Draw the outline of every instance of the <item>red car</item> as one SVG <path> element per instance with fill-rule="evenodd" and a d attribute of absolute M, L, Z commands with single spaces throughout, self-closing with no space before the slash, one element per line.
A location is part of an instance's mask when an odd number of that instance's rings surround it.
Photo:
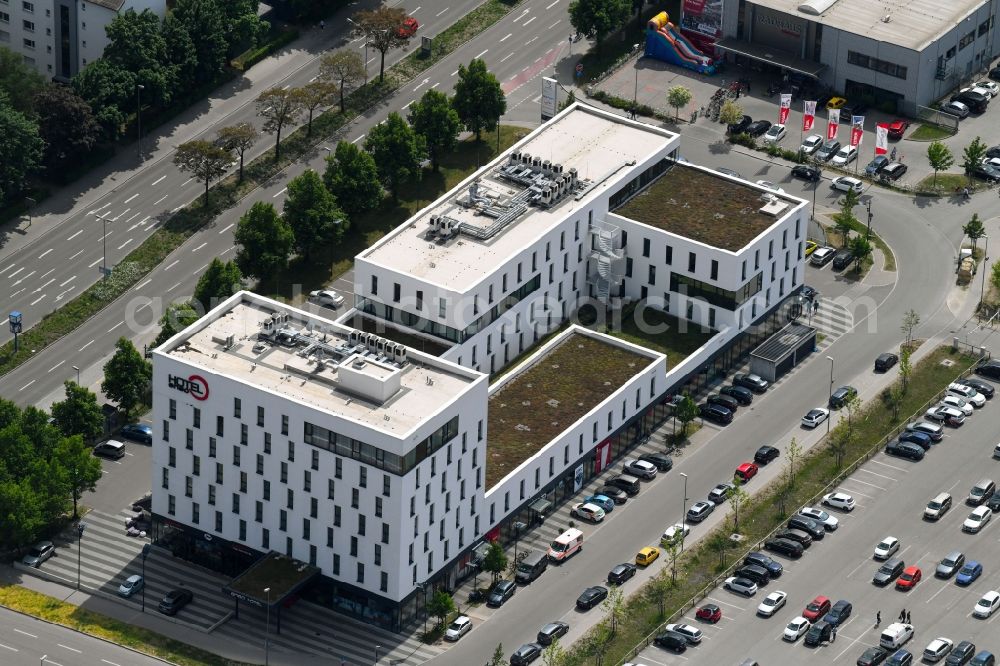
<path fill-rule="evenodd" d="M 740 482 L 745 483 L 751 480 L 757 473 L 759 469 L 756 464 L 749 462 L 744 462 L 735 470 L 735 476 Z"/>
<path fill-rule="evenodd" d="M 896 140 L 901 139 L 910 124 L 908 121 L 901 119 L 894 119 L 888 126 L 888 138 Z"/>
<path fill-rule="evenodd" d="M 696 611 L 696 619 L 713 624 L 718 622 L 722 618 L 722 613 L 721 609 L 718 605 L 709 603 L 703 606 Z"/>
<path fill-rule="evenodd" d="M 801 615 L 811 622 L 815 623 L 829 612 L 831 605 L 829 598 L 822 596 L 817 596 L 814 600 L 807 605 Z"/>
<path fill-rule="evenodd" d="M 919 581 L 922 579 L 922 571 L 916 566 L 907 567 L 896 581 L 896 589 L 905 591 L 914 588 Z"/>
<path fill-rule="evenodd" d="M 414 17 L 407 17 L 403 22 L 403 24 L 397 28 L 397 36 L 402 39 L 408 39 L 414 36 L 419 27 L 419 23 Z"/>

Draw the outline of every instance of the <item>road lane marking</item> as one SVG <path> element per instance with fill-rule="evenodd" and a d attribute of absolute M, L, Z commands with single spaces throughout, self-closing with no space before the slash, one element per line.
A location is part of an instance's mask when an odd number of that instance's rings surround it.
<path fill-rule="evenodd" d="M 125 323 L 126 322 L 122 321 L 117 324 L 108 330 L 107 332 L 110 333 Z"/>
<path fill-rule="evenodd" d="M 24 631 L 19 629 L 14 629 L 15 632 L 37 639 L 38 637 L 39 636 Z"/>
<path fill-rule="evenodd" d="M 440 84 L 440 82 L 436 83 L 431 86 L 431 89 L 433 89 L 437 88 Z"/>
<path fill-rule="evenodd" d="M 26 288 L 23 288 L 11 294 L 10 297 L 13 298 L 17 296 L 17 295 L 26 290 Z"/>
<path fill-rule="evenodd" d="M 18 649 L 4 644 L 0 643 L 0 648 L 3 648 L 11 651 L 18 652 Z"/>
<path fill-rule="evenodd" d="M 140 290 L 145 286 L 149 284 L 152 280 L 153 279 L 147 279 L 147 280 L 143 282 L 136 287 L 135 286 L 134 291 L 138 291 Z"/>
<path fill-rule="evenodd" d="M 436 14 L 436 17 L 440 17 L 443 14 L 448 11 L 449 8 L 446 7 L 445 9 L 440 12 Z"/>
<path fill-rule="evenodd" d="M 33 306 L 37 305 L 40 302 L 46 297 L 46 294 L 44 294 L 34 301 L 31 302 L 30 305 Z"/>
<path fill-rule="evenodd" d="M 10 270 L 16 266 L 16 262 L 15 264 L 12 264 L 0 271 L 0 275 Z"/>
<path fill-rule="evenodd" d="M 48 254 L 54 250 L 51 247 L 36 258 L 40 259 L 44 257 Z"/>
<path fill-rule="evenodd" d="M 87 343 L 82 347 L 78 350 L 78 352 L 82 352 L 84 350 L 89 346 L 95 342 L 95 340 L 93 339 Z"/>
<path fill-rule="evenodd" d="M 73 239 L 79 235 L 83 232 L 83 229 L 80 230 L 69 237 L 65 240 L 69 241 Z"/>
<path fill-rule="evenodd" d="M 170 195 L 165 195 L 159 199 L 153 204 L 154 206 L 157 205 L 167 198 Z"/>
<path fill-rule="evenodd" d="M 514 55 L 514 52 L 511 53 L 503 58 L 500 62 L 502 63 L 504 62 Z"/>
<path fill-rule="evenodd" d="M 82 651 L 75 648 L 70 647 L 63 644 L 57 644 L 57 646 L 61 647 L 68 650 L 81 654 L 82 654 Z"/>
<path fill-rule="evenodd" d="M 101 661 L 104 663 L 109 664 L 109 666 L 120 666 L 120 665 L 114 662 L 112 662 L 102 658 Z"/>
<path fill-rule="evenodd" d="M 538 17 L 532 17 L 522 25 L 522 27 L 526 27 Z"/>
<path fill-rule="evenodd" d="M 84 252 L 85 251 L 81 249 L 76 253 L 70 257 L 69 256 L 69 260 L 71 260 L 75 258 Z"/>
<path fill-rule="evenodd" d="M 549 9 L 550 9 L 557 4 L 558 4 L 559 0 L 554 0 L 553 2 L 546 6 L 547 11 Z"/>
<path fill-rule="evenodd" d="M 366 136 L 367 135 L 362 134 L 362 135 L 356 138 L 356 139 L 350 142 L 353 144 L 355 144 Z"/>
<path fill-rule="evenodd" d="M 207 242 L 205 242 L 200 245 L 192 250 L 192 252 L 196 252 L 198 251 L 207 245 Z"/>
<path fill-rule="evenodd" d="M 218 232 L 220 235 L 224 233 L 230 229 L 234 226 L 235 226 L 235 223 L 232 223 L 226 227 Z"/>
<path fill-rule="evenodd" d="M 409 12 L 410 15 L 414 14 L 422 8 L 422 6 L 418 6 L 418 7 L 414 9 Z"/>
<path fill-rule="evenodd" d="M 742 611 L 746 610 L 745 607 L 740 606 L 722 600 L 711 596 L 707 597 L 713 601 L 735 608 Z"/>
<path fill-rule="evenodd" d="M 500 39 L 500 43 L 502 43 L 512 36 L 512 33 L 508 33 L 507 35 Z"/>
<path fill-rule="evenodd" d="M 526 46 L 529 45 L 535 41 L 537 41 L 539 38 L 540 37 L 536 35 L 535 37 L 525 43 Z"/>
<path fill-rule="evenodd" d="M 134 238 L 130 238 L 116 249 L 121 250 L 128 245 L 133 242 Z"/>
<path fill-rule="evenodd" d="M 849 573 L 847 577 L 849 578 L 855 574 L 860 568 L 869 564 L 870 564 L 870 560 L 867 559 L 863 561 Z"/>
<path fill-rule="evenodd" d="M 429 83 L 429 79 L 425 79 L 413 89 L 413 92 L 417 92 L 420 88 Z"/>
<path fill-rule="evenodd" d="M 286 192 L 287 188 L 288 187 L 286 187 L 281 190 L 273 195 L 272 194 L 272 198 L 276 198 Z"/>
<path fill-rule="evenodd" d="M 309 83 L 311 83 L 315 81 L 318 77 L 318 75 L 313 77 L 309 80 Z"/>
<path fill-rule="evenodd" d="M 177 212 L 184 208 L 184 205 L 180 205 L 171 211 L 172 214 Z"/>
<path fill-rule="evenodd" d="M 123 202 L 126 204 L 137 198 L 139 195 L 139 193 L 137 193 Z"/>
<path fill-rule="evenodd" d="M 489 49 L 486 49 L 476 56 L 475 57 L 474 59 L 478 59 L 480 58 L 487 53 Z"/>
<path fill-rule="evenodd" d="M 166 178 L 165 174 L 164 176 L 162 176 L 151 184 L 153 186 L 155 186 Z"/>
<path fill-rule="evenodd" d="M 181 282 L 178 282 L 172 286 L 167 290 L 168 292 L 171 291 L 179 286 L 180 286 Z"/>
<path fill-rule="evenodd" d="M 32 271 L 32 272 L 24 276 L 18 280 L 14 283 L 15 286 L 23 282 L 27 279 L 33 276 L 37 271 Z"/>
<path fill-rule="evenodd" d="M 64 287 L 70 282 L 76 279 L 77 275 L 74 275 L 59 285 L 59 287 Z"/>
<path fill-rule="evenodd" d="M 547 30 L 551 30 L 552 29 L 560 23 L 561 23 L 561 20 L 557 20 L 556 22 L 550 25 L 547 29 Z"/>
<path fill-rule="evenodd" d="M 121 213 L 117 216 L 111 219 L 110 221 L 115 222 L 121 217 L 131 210 L 131 206 L 127 208 Z"/>
<path fill-rule="evenodd" d="M 127 224 L 137 217 L 142 214 L 141 211 L 135 214 L 126 220 L 125 219 L 124 224 Z"/>
<path fill-rule="evenodd" d="M 182 187 L 186 186 L 189 183 L 194 179 L 192 178 L 190 178 L 184 182 L 181 186 Z"/>
<path fill-rule="evenodd" d="M 179 259 L 174 261 L 163 269 L 166 270 L 164 271 L 169 270 L 178 263 L 179 263 Z"/>
<path fill-rule="evenodd" d="M 33 379 L 28 383 L 20 388 L 19 391 L 23 391 L 29 387 L 37 381 Z M 18 631 L 25 634 L 31 636 L 31 634 L 26 634 L 26 632 L 21 632 L 20 631 L 20 630 L 15 629 L 15 631 Z"/>
<path fill-rule="evenodd" d="M 55 282 L 55 278 L 51 279 L 34 290 L 34 293 L 37 293 L 46 287 L 53 282 Z"/>
<path fill-rule="evenodd" d="M 290 84 L 288 84 L 281 89 L 283 90 L 288 90 L 290 88 Z"/>
<path fill-rule="evenodd" d="M 95 260 L 95 261 L 88 265 L 88 268 L 92 268 L 98 264 L 101 263 L 102 259 L 103 258 L 99 258 Z"/>
<path fill-rule="evenodd" d="M 403 110 L 407 109 L 417 100 L 412 100 L 402 107 Z"/>
<path fill-rule="evenodd" d="M 17 271 L 6 277 L 11 278 L 12 278 L 25 269 L 23 266 L 21 269 L 20 267 Z"/>

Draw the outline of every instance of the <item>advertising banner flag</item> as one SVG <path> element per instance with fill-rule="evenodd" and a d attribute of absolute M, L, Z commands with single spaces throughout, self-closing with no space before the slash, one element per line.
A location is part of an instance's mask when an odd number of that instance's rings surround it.
<path fill-rule="evenodd" d="M 839 109 L 828 110 L 829 112 L 827 135 L 827 139 L 832 140 L 836 139 L 838 131 L 840 113 Z"/>
<path fill-rule="evenodd" d="M 888 123 L 879 123 L 876 127 L 875 150 L 875 155 L 885 155 L 888 151 Z"/>
<path fill-rule="evenodd" d="M 792 94 L 781 94 L 780 99 L 779 124 L 785 124 L 789 114 L 791 102 Z"/>
<path fill-rule="evenodd" d="M 815 121 L 816 101 L 804 101 L 804 111 L 802 131 L 805 132 L 812 130 Z"/>
<path fill-rule="evenodd" d="M 860 147 L 863 136 L 863 132 L 864 116 L 851 116 L 851 130 L 850 145 L 856 147 Z"/>

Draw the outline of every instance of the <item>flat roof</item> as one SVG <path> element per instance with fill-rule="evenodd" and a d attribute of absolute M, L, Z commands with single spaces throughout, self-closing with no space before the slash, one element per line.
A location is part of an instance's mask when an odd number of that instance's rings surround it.
<path fill-rule="evenodd" d="M 303 587 L 314 577 L 322 573 L 318 567 L 291 558 L 277 552 L 272 551 L 260 559 L 222 588 L 234 596 L 259 607 L 276 606 L 282 603 L 291 595 Z"/>
<path fill-rule="evenodd" d="M 772 362 L 778 362 L 801 345 L 803 341 L 817 333 L 817 328 L 795 322 L 791 322 L 762 343 L 752 351 L 750 355 Z"/>
<path fill-rule="evenodd" d="M 315 408 L 382 431 L 401 438 L 455 399 L 485 375 L 411 350 L 395 355 L 376 351 L 378 346 L 350 338 L 351 329 L 315 315 L 248 292 L 239 292 L 156 350 L 183 362 Z"/>
<path fill-rule="evenodd" d="M 359 256 L 363 259 L 457 292 L 464 292 L 489 275 L 483 268 L 501 266 L 591 200 L 613 188 L 621 181 L 635 177 L 634 164 L 643 161 L 677 139 L 677 134 L 630 120 L 578 103 L 555 117 L 406 222 Z M 523 202 L 528 186 L 503 176 L 502 169 L 510 164 L 514 153 L 529 155 L 562 167 L 564 176 L 575 168 L 578 187 L 549 207 Z M 429 232 L 432 218 L 444 216 L 467 230 L 444 241 Z M 470 188 L 474 184 L 477 205 L 470 207 Z M 494 226 L 501 227 L 485 240 L 475 234 L 487 235 Z"/>
<path fill-rule="evenodd" d="M 612 212 L 634 221 L 714 247 L 735 252 L 739 251 L 776 223 L 801 201 L 772 191 L 764 187 L 693 165 L 678 162 L 649 186 Z M 761 211 L 765 205 L 764 194 L 779 203 L 773 215 Z"/>
<path fill-rule="evenodd" d="M 633 377 L 658 359 L 659 355 L 651 352 L 646 355 L 598 334 L 582 332 L 578 329 L 570 329 L 531 359 L 523 370 L 517 371 L 492 392 L 489 399 L 486 453 L 486 485 L 487 491 L 624 385 Z"/>
<path fill-rule="evenodd" d="M 887 42 L 909 49 L 920 51 L 943 34 L 957 25 L 968 15 L 984 4 L 984 0 L 847 0 L 766 0 L 751 0 L 752 4 L 780 11 L 792 16 L 870 38 L 876 41 Z M 979 29 L 977 25 L 970 25 L 969 30 Z"/>

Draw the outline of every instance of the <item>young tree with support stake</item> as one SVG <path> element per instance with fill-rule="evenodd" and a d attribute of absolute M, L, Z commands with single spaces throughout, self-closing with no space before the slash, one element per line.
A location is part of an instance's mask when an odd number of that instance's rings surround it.
<path fill-rule="evenodd" d="M 276 162 L 280 156 L 280 141 L 283 128 L 297 119 L 301 111 L 301 100 L 299 94 L 293 89 L 272 88 L 261 93 L 258 97 L 256 103 L 257 112 L 264 120 L 263 131 L 276 136 L 275 151 L 274 156 Z"/>
<path fill-rule="evenodd" d="M 454 601 L 451 595 L 443 589 L 438 589 L 431 597 L 427 605 L 427 611 L 438 619 L 439 626 L 443 627 L 448 618 L 456 609 Z"/>
<path fill-rule="evenodd" d="M 675 109 L 675 120 L 679 120 L 679 109 L 687 106 L 693 98 L 693 93 L 686 87 L 680 85 L 676 85 L 670 87 L 667 91 L 666 96 L 667 104 Z"/>
<path fill-rule="evenodd" d="M 344 49 L 323 56 L 320 63 L 320 77 L 336 86 L 339 93 L 339 106 L 342 114 L 346 109 L 345 98 L 345 89 L 354 87 L 363 80 L 365 74 L 363 59 L 358 53 Z"/>
<path fill-rule="evenodd" d="M 244 168 L 245 152 L 254 145 L 259 137 L 259 133 L 252 124 L 245 122 L 236 125 L 221 128 L 218 133 L 218 142 L 224 149 L 235 152 L 239 157 L 239 172 L 238 181 L 242 183 L 244 176 Z"/>
<path fill-rule="evenodd" d="M 933 184 L 936 188 L 936 179 L 938 172 L 950 168 L 954 163 L 954 157 L 950 149 L 945 144 L 935 141 L 928 145 L 927 152 L 928 162 L 934 173 Z"/>
<path fill-rule="evenodd" d="M 177 147 L 173 160 L 176 165 L 183 171 L 190 173 L 205 184 L 204 200 L 203 205 L 207 208 L 209 201 L 209 191 L 211 182 L 223 176 L 227 167 L 232 159 L 232 154 L 226 149 L 204 140 L 194 140 L 182 144 Z"/>
<path fill-rule="evenodd" d="M 970 144 L 963 150 L 963 168 L 971 185 L 972 175 L 975 169 L 980 166 L 986 156 L 989 147 L 977 135 Z"/>
<path fill-rule="evenodd" d="M 972 250 L 974 256 L 975 254 L 978 240 L 986 236 L 986 231 L 984 226 L 977 213 L 974 213 L 971 219 L 963 227 L 963 232 L 970 240 L 972 244 Z"/>

